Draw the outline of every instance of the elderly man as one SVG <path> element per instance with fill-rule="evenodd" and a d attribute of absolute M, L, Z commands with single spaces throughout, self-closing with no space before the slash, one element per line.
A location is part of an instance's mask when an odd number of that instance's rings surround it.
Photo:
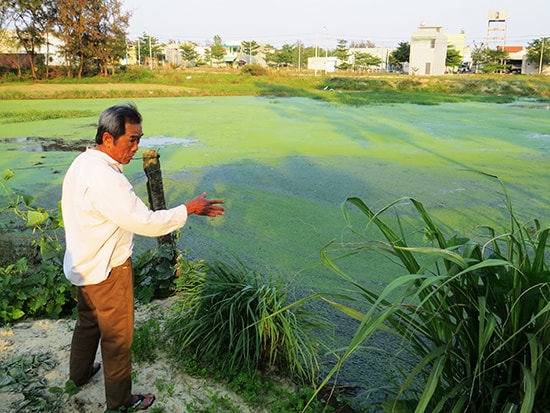
<path fill-rule="evenodd" d="M 101 114 L 95 139 L 96 146 L 88 149 L 77 157 L 70 166 L 64 179 L 62 191 L 62 208 L 66 237 L 66 251 L 64 261 L 64 271 L 67 278 L 78 287 L 78 316 L 72 339 L 70 361 L 70 377 L 76 385 L 84 385 L 102 366 L 94 361 L 99 344 L 102 354 L 107 410 L 118 410 L 126 407 L 145 409 L 151 406 L 156 398 L 153 394 L 132 394 L 131 365 L 131 346 L 133 337 L 134 321 L 133 271 L 131 259 L 134 234 L 153 237 L 167 234 L 184 226 L 189 215 L 194 214 L 214 217 L 224 214 L 223 200 L 207 200 L 205 192 L 185 204 L 166 210 L 152 211 L 136 196 L 130 183 L 123 174 L 123 165 L 128 164 L 137 151 L 142 134 L 142 117 L 135 106 L 130 104 L 110 107 Z"/>

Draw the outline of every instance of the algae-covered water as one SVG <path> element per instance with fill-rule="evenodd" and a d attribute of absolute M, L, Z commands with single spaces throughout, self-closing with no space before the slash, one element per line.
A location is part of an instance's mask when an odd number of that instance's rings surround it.
<path fill-rule="evenodd" d="M 539 218 L 547 228 L 550 222 L 550 111 L 544 106 L 528 102 L 502 105 L 478 103 L 349 107 L 301 98 L 210 97 L 202 98 L 156 98 L 135 100 L 144 117 L 143 147 L 159 149 L 168 206 L 174 206 L 206 190 L 210 198 L 224 198 L 227 215 L 216 220 L 192 216 L 177 242 L 192 258 L 223 259 L 233 254 L 251 267 L 283 279 L 300 292 L 350 290 L 350 286 L 320 264 L 319 251 L 328 244 L 333 256 L 343 252 L 342 245 L 354 247 L 356 241 L 346 228 L 340 207 L 347 197 L 360 197 L 375 210 L 400 197 L 411 196 L 422 202 L 446 234 L 477 234 L 480 224 L 506 229 L 509 221 L 502 188 L 497 181 L 472 170 L 498 176 L 504 182 L 520 222 Z M 104 108 L 124 100 L 88 100 L 0 101 L 0 166 L 16 171 L 9 185 L 35 195 L 37 205 L 56 206 L 64 173 L 78 152 L 94 141 L 96 119 Z M 366 251 L 339 263 L 351 276 L 372 286 L 382 285 L 403 271 L 381 255 Z M 353 359 L 341 377 L 348 383 L 361 383 L 361 387 L 383 382 L 392 371 L 386 356 L 371 354 Z M 140 159 L 136 159 L 124 169 L 139 195 L 147 199 L 145 179 Z M 335 328 L 343 346 L 355 327 L 346 317 L 332 314 Z M 406 201 L 398 207 L 399 214 L 411 222 L 411 235 L 422 230 Z M 136 254 L 155 245 L 155 240 L 136 237 Z M 358 226 L 367 225 L 356 215 Z"/>
<path fill-rule="evenodd" d="M 144 117 L 143 147 L 159 149 L 168 205 L 176 205 L 203 191 L 210 197 L 226 199 L 227 212 L 224 218 L 213 220 L 193 216 L 178 242 L 193 256 L 210 259 L 232 253 L 249 262 L 294 280 L 301 286 L 317 286 L 326 272 L 316 267 L 320 249 L 329 242 L 341 238 L 345 225 L 340 209 L 341 203 L 349 196 L 360 197 L 374 209 L 403 196 L 411 196 L 424 203 L 430 213 L 452 232 L 468 233 L 477 225 L 507 226 L 507 217 L 501 187 L 496 181 L 470 171 L 474 169 L 499 176 L 505 183 L 517 213 L 526 219 L 539 218 L 548 223 L 550 192 L 550 113 L 546 107 L 525 102 L 503 105 L 478 103 L 444 104 L 433 106 L 409 105 L 349 107 L 301 98 L 273 99 L 250 97 L 208 97 L 204 98 L 156 98 L 135 100 Z M 10 183 L 35 195 L 38 203 L 54 205 L 59 197 L 63 174 L 71 161 L 87 142 L 92 145 L 98 114 L 109 105 L 125 101 L 93 99 L 89 100 L 0 101 L 0 160 L 2 167 L 14 169 L 16 176 Z M 138 193 L 146 199 L 145 180 L 140 159 L 135 159 L 125 170 Z M 81 110 L 82 117 L 40 119 L 39 113 L 62 113 Z M 384 272 L 372 267 L 356 276 L 369 279 L 385 278 Z M 139 237 L 136 244 L 138 253 L 155 242 Z M 16 113 L 32 113 L 35 120 L 26 122 Z M 52 139 L 63 144 L 52 147 Z"/>

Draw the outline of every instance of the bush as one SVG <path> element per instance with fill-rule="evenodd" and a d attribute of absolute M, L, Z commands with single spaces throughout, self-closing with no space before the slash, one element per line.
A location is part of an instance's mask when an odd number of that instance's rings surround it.
<path fill-rule="evenodd" d="M 388 81 L 384 79 L 366 78 L 342 77 L 333 77 L 325 80 L 319 87 L 324 90 L 329 90 L 362 91 L 394 91 L 395 89 L 393 85 Z"/>
<path fill-rule="evenodd" d="M 264 76 L 268 74 L 268 70 L 264 67 L 257 64 L 247 64 L 242 67 L 241 72 L 241 73 L 246 74 L 253 76 Z"/>

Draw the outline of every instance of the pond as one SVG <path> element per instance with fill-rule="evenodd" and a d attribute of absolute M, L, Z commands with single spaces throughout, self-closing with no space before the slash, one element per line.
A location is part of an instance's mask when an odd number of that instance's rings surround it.
<path fill-rule="evenodd" d="M 453 231 L 467 232 L 482 224 L 507 224 L 507 216 L 499 183 L 472 170 L 498 176 L 505 183 L 517 213 L 525 219 L 550 218 L 550 171 L 547 167 L 550 155 L 550 118 L 545 108 L 527 101 L 506 105 L 476 103 L 444 104 L 433 106 L 407 105 L 356 107 L 342 106 L 302 98 L 270 99 L 251 97 L 155 98 L 134 100 L 144 117 L 141 147 L 159 150 L 168 205 L 176 205 L 203 191 L 210 196 L 226 199 L 227 215 L 223 220 L 213 221 L 193 217 L 191 225 L 183 231 L 181 242 L 197 256 L 215 257 L 222 251 L 245 255 L 253 262 L 279 271 L 292 280 L 300 273 L 300 284 L 317 285 L 316 279 L 304 269 L 318 264 L 320 247 L 340 236 L 345 226 L 339 206 L 347 197 L 358 196 L 371 206 L 380 207 L 398 198 L 408 196 L 420 200 L 433 215 Z M 98 112 L 94 117 L 10 123 L 5 117 L 0 132 L 0 160 L 2 167 L 14 169 L 13 185 L 27 187 L 38 198 L 55 206 L 63 174 L 75 155 L 93 142 L 97 117 L 108 106 L 121 101 L 108 99 L 17 102 L 18 110 L 51 110 L 84 109 Z M 146 199 L 145 179 L 139 155 L 124 170 L 138 193 Z M 0 111 L 13 112 L 14 102 L 1 101 Z M 136 243 L 138 251 L 155 242 L 140 238 Z"/>

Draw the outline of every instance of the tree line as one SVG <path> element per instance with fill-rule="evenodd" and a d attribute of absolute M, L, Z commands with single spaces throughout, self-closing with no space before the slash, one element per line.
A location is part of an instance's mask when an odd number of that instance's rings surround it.
<path fill-rule="evenodd" d="M 36 67 L 43 68 L 45 78 L 50 77 L 50 66 L 51 56 L 48 51 L 51 34 L 61 42 L 60 51 L 64 62 L 61 74 L 68 77 L 79 77 L 99 74 L 106 76 L 114 71 L 123 59 L 128 59 L 128 50 L 134 48 L 136 63 L 141 64 L 165 61 L 164 50 L 158 39 L 144 32 L 136 42 L 128 40 L 127 35 L 131 13 L 123 10 L 123 3 L 119 0 L 89 0 L 85 2 L 74 0 L 0 0 L 0 32 L 9 27 L 14 29 L 15 38 L 11 41 L 24 50 L 29 58 L 30 73 L 33 78 L 41 77 Z M 379 57 L 367 52 L 376 45 L 369 41 L 353 42 L 348 46 L 347 40 L 339 39 L 337 47 L 329 54 L 338 59 L 337 70 L 369 71 L 385 63 L 387 69 L 400 71 L 404 63 L 409 62 L 410 46 L 409 42 L 401 42 L 388 56 L 385 62 Z M 240 51 L 244 59 L 237 64 L 251 64 L 259 53 L 269 67 L 306 67 L 309 57 L 328 56 L 329 51 L 315 46 L 306 46 L 300 41 L 277 48 L 267 44 L 261 45 L 254 40 L 240 42 Z M 185 66 L 223 64 L 226 50 L 221 37 L 217 34 L 202 53 L 198 53 L 196 44 L 187 42 L 176 46 Z M 476 70 L 487 72 L 501 72 L 507 70 L 507 52 L 502 49 L 492 50 L 481 46 L 472 51 L 472 59 Z M 550 63 L 550 37 L 532 40 L 526 50 L 529 62 L 542 66 Z M 448 67 L 460 66 L 462 59 L 460 52 L 449 46 L 446 62 Z M 45 56 L 38 52 L 46 46 Z"/>

